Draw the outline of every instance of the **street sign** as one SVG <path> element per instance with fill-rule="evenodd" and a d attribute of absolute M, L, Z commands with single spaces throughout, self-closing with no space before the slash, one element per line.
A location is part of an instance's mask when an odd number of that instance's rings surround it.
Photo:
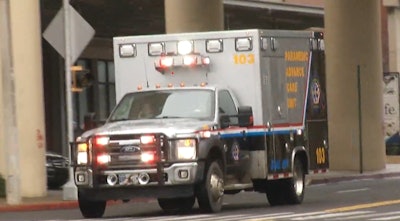
<path fill-rule="evenodd" d="M 70 53 L 71 59 L 71 63 L 74 63 L 78 58 L 84 49 L 93 37 L 95 33 L 95 31 L 87 21 L 69 4 L 70 20 L 70 29 L 71 49 Z M 64 11 L 62 7 L 55 17 L 51 22 L 44 32 L 43 36 L 55 49 L 61 56 L 65 58 L 65 40 L 64 17 Z"/>

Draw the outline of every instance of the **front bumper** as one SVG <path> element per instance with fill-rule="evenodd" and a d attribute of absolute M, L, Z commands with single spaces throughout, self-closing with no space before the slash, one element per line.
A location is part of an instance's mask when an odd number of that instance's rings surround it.
<path fill-rule="evenodd" d="M 78 187 L 104 188 L 129 187 L 163 186 L 192 184 L 201 179 L 203 175 L 204 167 L 204 163 L 194 162 L 185 162 L 183 163 L 174 163 L 168 167 L 164 167 L 161 169 L 154 168 L 144 169 L 118 170 L 101 170 L 95 173 L 91 168 L 76 167 L 74 176 L 75 182 Z"/>
<path fill-rule="evenodd" d="M 128 200 L 136 198 L 167 198 L 188 197 L 194 195 L 194 185 L 190 184 L 191 185 L 180 185 L 158 186 L 123 186 L 112 188 L 88 188 L 78 187 L 78 191 L 79 197 L 96 201 L 97 200 L 103 201 L 112 200 Z"/>

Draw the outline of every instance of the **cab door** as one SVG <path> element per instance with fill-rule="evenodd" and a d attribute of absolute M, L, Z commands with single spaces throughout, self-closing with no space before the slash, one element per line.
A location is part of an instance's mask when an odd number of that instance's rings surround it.
<path fill-rule="evenodd" d="M 249 152 L 249 148 L 245 136 L 247 135 L 234 127 L 225 128 L 225 136 L 221 136 L 225 151 L 227 183 L 234 183 L 243 182 L 245 176 L 249 174 L 248 170 L 250 162 Z M 234 101 L 233 100 L 231 95 L 228 90 L 219 90 L 218 93 L 218 110 L 219 116 L 227 115 L 234 116 L 238 114 L 238 111 Z M 225 118 L 230 121 L 229 123 L 230 125 L 238 125 L 238 117 L 228 117 L 230 118 Z"/>

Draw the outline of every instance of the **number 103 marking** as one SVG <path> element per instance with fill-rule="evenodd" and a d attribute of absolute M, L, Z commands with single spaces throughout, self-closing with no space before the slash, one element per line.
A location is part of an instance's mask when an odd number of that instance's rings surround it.
<path fill-rule="evenodd" d="M 255 60 L 254 54 L 250 53 L 251 54 L 234 54 L 234 64 L 252 64 L 256 61 Z"/>

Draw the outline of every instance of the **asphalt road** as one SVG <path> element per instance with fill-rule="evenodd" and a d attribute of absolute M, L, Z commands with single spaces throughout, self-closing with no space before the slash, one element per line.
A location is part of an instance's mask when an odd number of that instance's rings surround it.
<path fill-rule="evenodd" d="M 158 221 L 166 220 L 183 221 L 189 220 L 194 221 L 214 220 L 223 221 L 245 220 L 252 221 L 277 220 L 400 220 L 400 211 L 398 211 L 400 200 L 400 177 L 394 178 L 360 180 L 308 186 L 303 204 L 291 206 L 286 206 L 272 207 L 268 205 L 265 195 L 260 193 L 246 192 L 235 195 L 226 195 L 225 202 L 222 212 L 215 214 L 204 214 L 199 211 L 197 205 L 190 214 L 171 216 L 165 215 L 158 206 L 157 202 L 153 200 L 147 203 L 131 203 L 112 205 L 107 207 L 105 215 L 103 219 L 89 219 L 93 220 L 125 221 L 129 220 Z M 83 219 L 78 209 L 61 210 L 0 213 L 0 221 L 12 221 L 19 220 L 23 221 L 56 220 L 89 220 Z"/>

